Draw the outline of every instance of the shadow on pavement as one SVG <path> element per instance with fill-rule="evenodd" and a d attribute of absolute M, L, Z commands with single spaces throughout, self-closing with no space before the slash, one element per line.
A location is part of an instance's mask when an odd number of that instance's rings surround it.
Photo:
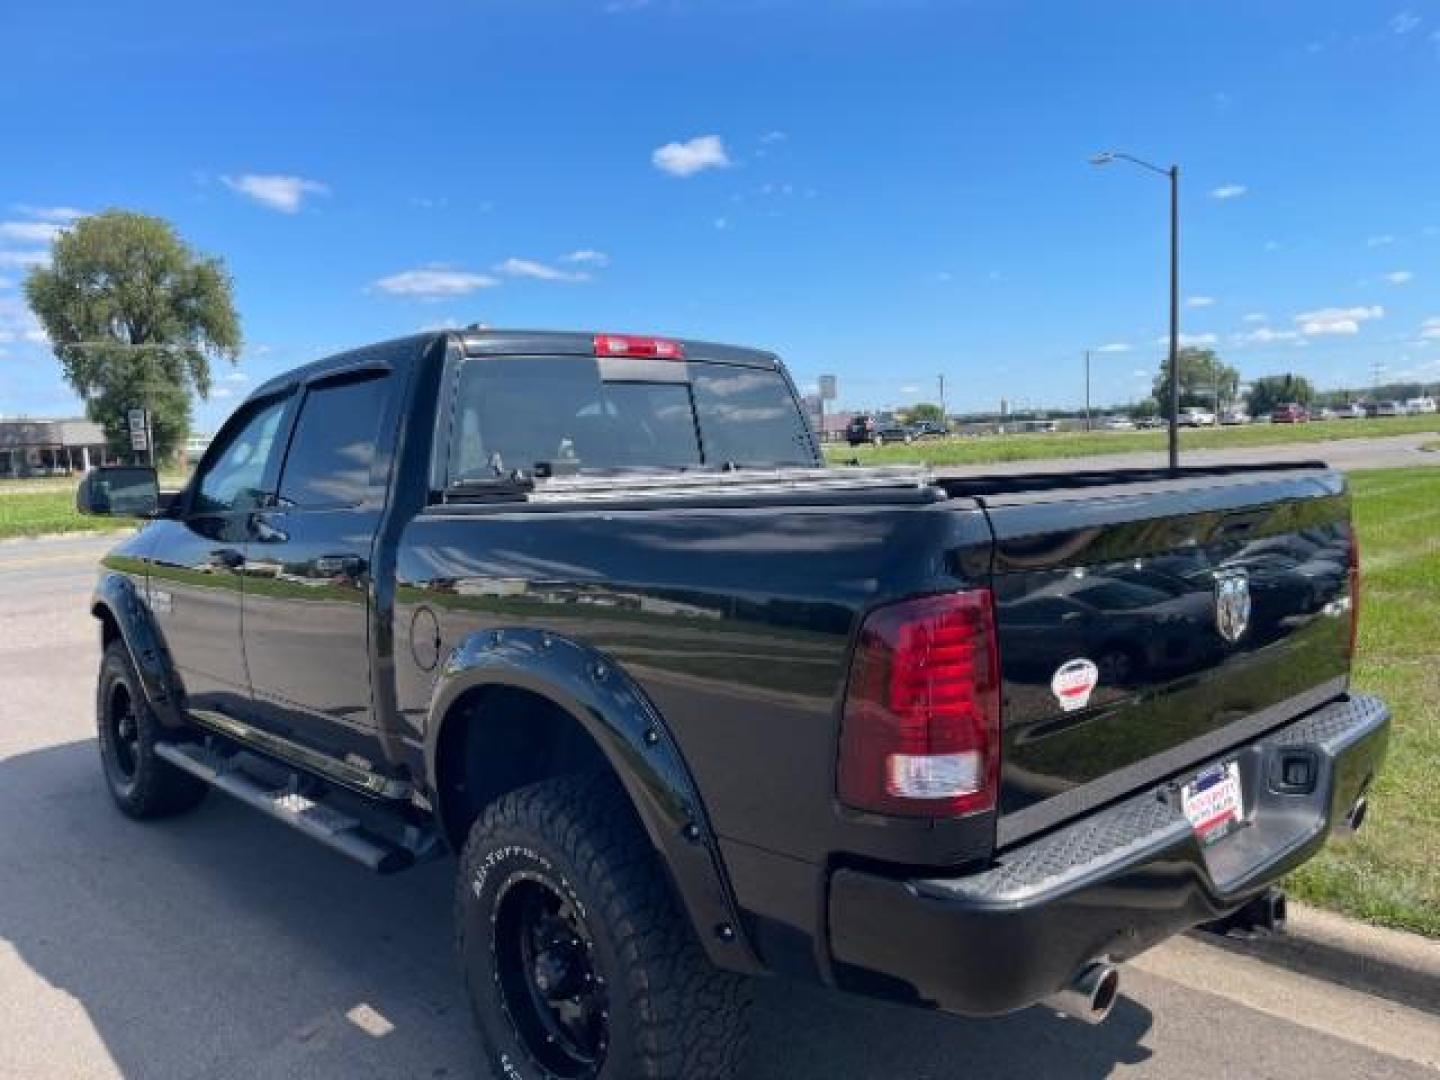
<path fill-rule="evenodd" d="M 469 1077 L 481 1069 L 450 951 L 450 860 L 390 878 L 377 878 L 216 794 L 191 816 L 143 825 L 120 817 L 102 787 L 95 747 L 88 739 L 0 761 L 0 934 L 33 973 L 77 1000 L 121 1075 L 137 1077 Z M 856 1077 L 1107 1076 L 1117 1065 L 1144 1062 L 1151 1014 L 1133 1001 L 1123 999 L 1106 1025 L 1095 1029 L 1036 1010 L 998 1021 L 969 1022 L 867 1002 L 820 990 L 771 980 L 759 986 L 754 1049 L 747 1075 L 757 1080 Z M 51 1032 L 9 1028 L 5 1037 L 34 1043 L 36 1072 L 60 1076 L 45 1051 Z M 19 1022 L 42 1027 L 38 1005 Z"/>

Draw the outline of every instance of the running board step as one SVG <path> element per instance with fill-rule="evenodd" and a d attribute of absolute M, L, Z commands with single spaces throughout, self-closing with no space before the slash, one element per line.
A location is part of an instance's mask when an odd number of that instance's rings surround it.
<path fill-rule="evenodd" d="M 327 802 L 324 796 L 304 793 L 321 786 L 308 776 L 290 770 L 287 782 L 278 787 L 245 768 L 246 752 L 221 747 L 214 744 L 157 742 L 154 751 L 169 763 L 376 872 L 384 875 L 404 870 L 438 852 L 439 846 L 433 835 L 410 825 L 402 825 L 403 839 L 393 839 L 378 834 L 358 818 Z"/>

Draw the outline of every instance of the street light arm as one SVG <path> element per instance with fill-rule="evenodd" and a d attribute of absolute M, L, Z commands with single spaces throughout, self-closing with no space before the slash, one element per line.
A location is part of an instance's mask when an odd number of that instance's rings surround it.
<path fill-rule="evenodd" d="M 1160 175 L 1169 177 L 1175 171 L 1175 167 L 1164 168 L 1125 152 L 1113 151 L 1107 151 L 1096 155 L 1091 159 L 1093 164 L 1102 165 L 1114 160 L 1124 160 Z"/>

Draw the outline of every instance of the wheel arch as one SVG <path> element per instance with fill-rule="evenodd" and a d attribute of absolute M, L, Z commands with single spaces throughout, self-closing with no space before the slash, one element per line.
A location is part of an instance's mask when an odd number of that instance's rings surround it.
<path fill-rule="evenodd" d="M 736 972 L 760 972 L 761 965 L 745 935 L 718 846 L 698 790 L 668 727 L 638 685 L 608 657 L 563 636 L 530 629 L 499 629 L 469 635 L 447 658 L 431 700 L 425 743 L 425 766 L 436 815 L 448 838 L 460 829 L 449 794 L 458 770 L 468 768 L 486 753 L 471 741 L 496 722 L 507 729 L 498 741 L 500 768 L 529 783 L 555 774 L 506 761 L 503 750 L 522 745 L 527 752 L 559 727 L 566 748 L 554 756 L 561 761 L 584 763 L 589 752 L 619 779 L 640 822 L 657 851 L 702 947 L 715 965 Z M 505 714 L 520 701 L 535 709 L 519 719 Z M 504 784 L 486 790 L 486 795 L 512 789 Z"/>
<path fill-rule="evenodd" d="M 126 575 L 112 572 L 104 575 L 97 584 L 91 603 L 91 613 L 100 623 L 102 649 L 115 640 L 122 641 L 138 674 L 148 703 L 163 725 L 169 727 L 181 726 L 178 688 L 161 635 L 134 581 Z"/>

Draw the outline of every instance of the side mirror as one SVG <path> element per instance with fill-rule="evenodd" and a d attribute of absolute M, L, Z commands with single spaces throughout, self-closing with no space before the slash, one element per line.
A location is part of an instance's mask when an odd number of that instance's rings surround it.
<path fill-rule="evenodd" d="M 155 469 L 147 467 L 113 466 L 93 469 L 79 484 L 76 496 L 76 508 L 80 513 L 90 515 L 128 517 L 148 517 L 156 512 L 161 501 Z"/>

